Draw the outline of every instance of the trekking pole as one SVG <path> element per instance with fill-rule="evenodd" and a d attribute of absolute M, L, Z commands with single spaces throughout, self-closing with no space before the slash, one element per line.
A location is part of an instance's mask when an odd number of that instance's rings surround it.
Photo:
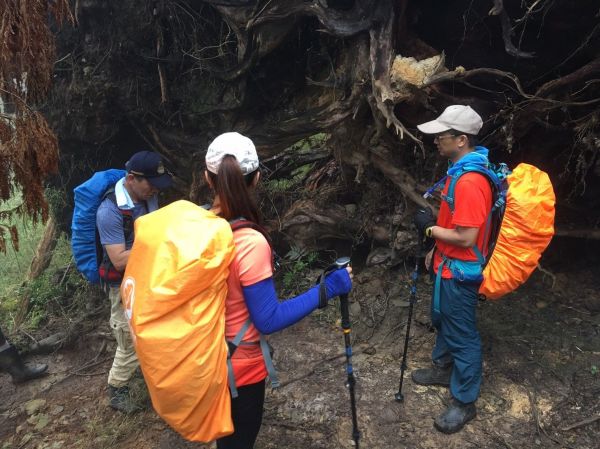
<path fill-rule="evenodd" d="M 423 247 L 423 236 L 419 233 L 418 240 L 417 253 L 415 257 L 415 267 L 412 276 L 412 281 L 409 305 L 408 319 L 404 344 L 404 350 L 401 365 L 401 373 L 398 392 L 395 395 L 395 401 L 401 402 L 405 399 L 402 391 L 404 374 L 407 367 L 407 355 L 410 330 L 414 305 L 416 302 L 416 295 L 419 264 Z"/>
<path fill-rule="evenodd" d="M 356 404 L 355 395 L 355 380 L 352 363 L 352 350 L 350 334 L 351 332 L 351 328 L 349 312 L 349 307 L 348 294 L 339 295 L 340 300 L 341 318 L 342 331 L 343 329 L 346 357 L 347 387 L 349 388 L 352 414 L 352 423 L 353 427 L 352 434 L 356 449 L 359 449 L 359 443 L 360 433 L 358 429 Z M 350 257 L 343 257 L 336 260 L 335 263 L 338 269 L 347 267 L 350 263 Z"/>

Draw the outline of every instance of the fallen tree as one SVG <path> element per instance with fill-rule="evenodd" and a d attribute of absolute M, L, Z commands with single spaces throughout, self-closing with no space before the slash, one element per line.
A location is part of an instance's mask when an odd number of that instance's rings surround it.
<path fill-rule="evenodd" d="M 46 113 L 61 139 L 61 183 L 69 188 L 99 168 L 122 165 L 129 155 L 144 146 L 162 153 L 177 176 L 175 195 L 205 201 L 207 192 L 201 173 L 206 146 L 218 133 L 234 129 L 253 138 L 261 154 L 267 180 L 291 177 L 295 169 L 302 168 L 294 192 L 271 196 L 271 228 L 296 246 L 316 247 L 334 236 L 348 240 L 367 239 L 393 247 L 399 233 L 409 232 L 413 207 L 423 204 L 422 191 L 445 171 L 432 146 L 418 135 L 415 124 L 431 119 L 451 103 L 470 104 L 486 118 L 481 141 L 492 149 L 495 160 L 532 162 L 550 173 L 559 197 L 558 224 L 577 237 L 579 229 L 595 229 L 598 211 L 599 74 L 597 7 L 594 1 L 521 1 L 457 2 L 370 0 L 257 1 L 229 0 L 173 0 L 109 2 L 90 0 L 75 3 L 76 26 L 58 33 L 59 57 L 55 67 L 56 79 Z M 295 143 L 316 135 L 322 138 L 308 141 L 317 159 L 302 153 Z"/>

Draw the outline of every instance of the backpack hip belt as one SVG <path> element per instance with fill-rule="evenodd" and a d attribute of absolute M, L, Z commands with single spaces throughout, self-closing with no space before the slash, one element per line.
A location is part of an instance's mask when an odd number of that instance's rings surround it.
<path fill-rule="evenodd" d="M 473 245 L 472 249 L 479 260 L 473 261 L 466 261 L 458 259 L 450 258 L 441 253 L 441 261 L 438 265 L 435 280 L 433 302 L 433 307 L 432 320 L 438 323 L 441 315 L 440 306 L 440 298 L 442 275 L 444 267 L 448 267 L 455 281 L 463 283 L 469 283 L 480 284 L 483 280 L 483 271 L 485 259 L 477 247 Z"/>
<path fill-rule="evenodd" d="M 252 323 L 250 318 L 245 321 L 245 322 L 232 341 L 227 340 L 228 350 L 227 362 L 228 376 L 228 382 L 232 398 L 238 398 L 238 393 L 231 359 L 238 346 L 243 345 L 260 345 L 261 351 L 272 387 L 275 388 L 281 386 L 271 357 L 271 349 L 264 335 L 260 334 L 260 340 L 257 342 L 242 342 L 242 339 Z"/>

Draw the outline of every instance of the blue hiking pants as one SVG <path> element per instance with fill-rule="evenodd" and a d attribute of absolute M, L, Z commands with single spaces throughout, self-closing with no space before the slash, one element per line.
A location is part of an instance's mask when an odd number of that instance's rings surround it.
<path fill-rule="evenodd" d="M 463 403 L 470 403 L 475 401 L 479 396 L 482 374 L 482 360 L 481 341 L 476 322 L 476 312 L 479 284 L 457 282 L 453 279 L 442 279 L 440 287 L 440 312 L 439 316 L 434 316 L 432 306 L 432 321 L 437 330 L 436 340 L 432 355 L 433 363 L 440 367 L 447 367 L 453 364 L 450 386 L 451 393 L 454 398 Z"/>

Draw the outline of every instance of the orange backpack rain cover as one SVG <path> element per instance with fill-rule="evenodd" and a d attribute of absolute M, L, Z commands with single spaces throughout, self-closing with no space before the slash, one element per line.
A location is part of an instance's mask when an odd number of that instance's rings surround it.
<path fill-rule="evenodd" d="M 484 279 L 478 292 L 489 299 L 496 299 L 512 291 L 525 282 L 537 266 L 539 258 L 549 243 L 554 233 L 555 196 L 551 182 L 547 174 L 533 166 L 521 162 L 507 178 L 509 186 L 507 194 L 506 208 L 495 248 L 489 262 L 483 271 Z"/>
<path fill-rule="evenodd" d="M 229 222 L 190 202 L 181 200 L 135 220 L 135 238 L 121 287 L 121 293 L 142 371 L 148 388 L 154 409 L 170 426 L 188 440 L 207 442 L 232 433 L 231 408 L 227 372 L 227 348 L 225 338 L 225 303 L 229 266 L 234 254 L 233 237 Z"/>

